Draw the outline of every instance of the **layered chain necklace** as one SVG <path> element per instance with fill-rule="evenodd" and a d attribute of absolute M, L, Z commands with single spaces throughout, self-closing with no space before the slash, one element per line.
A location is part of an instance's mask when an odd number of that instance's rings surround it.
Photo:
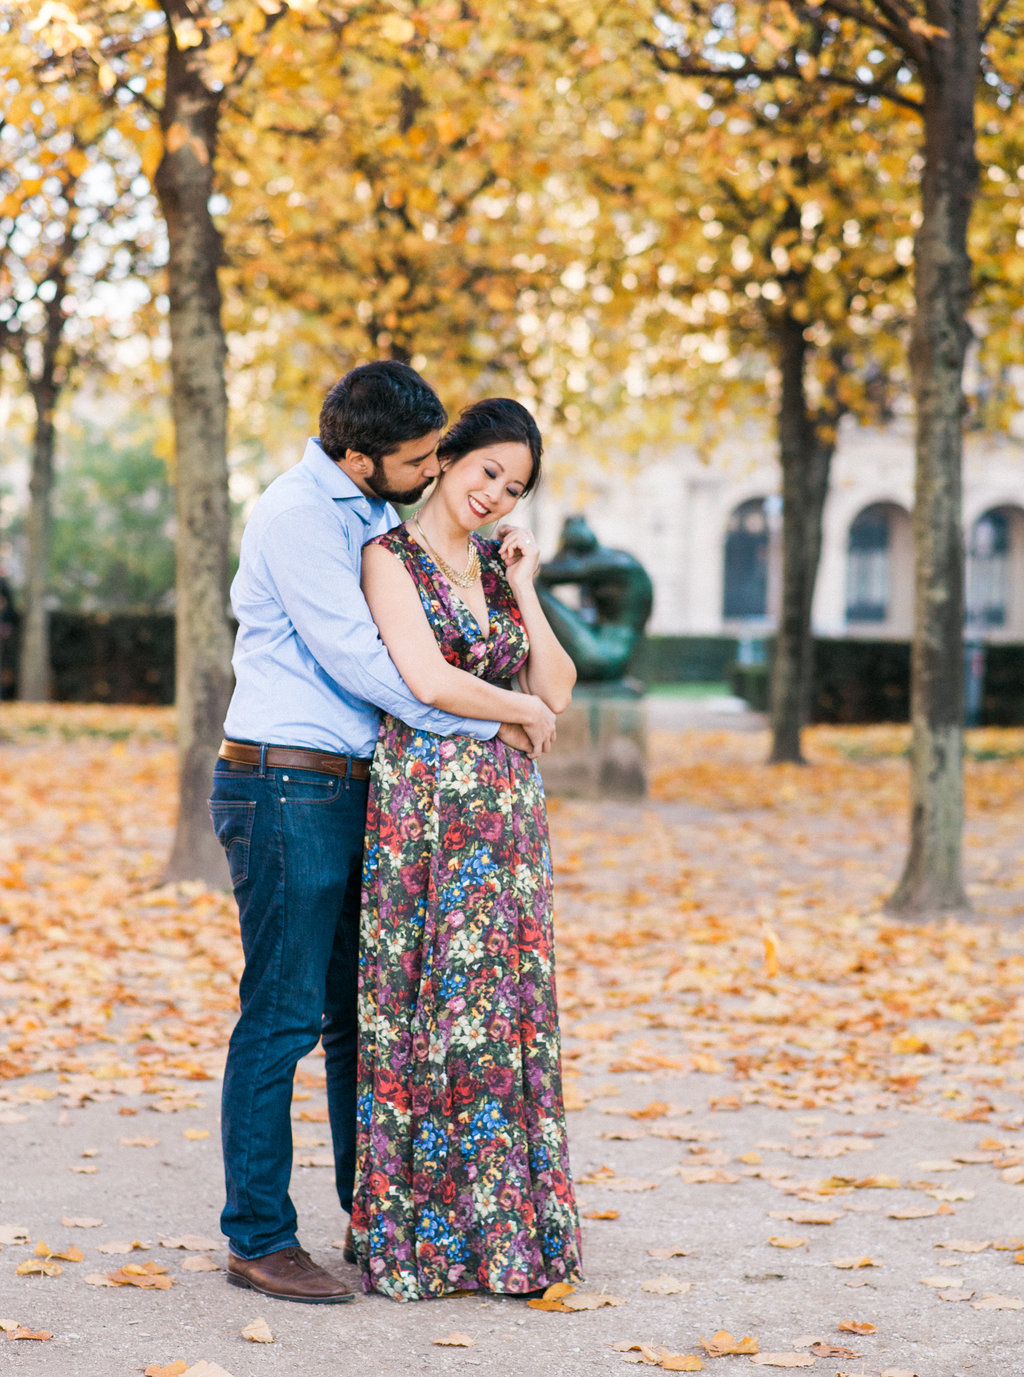
<path fill-rule="evenodd" d="M 417 516 L 413 516 L 413 523 L 432 557 L 446 578 L 455 585 L 461 588 L 470 588 L 480 576 L 480 564 L 478 552 L 472 541 L 467 541 L 469 556 L 465 570 L 460 572 L 447 562 L 434 548 L 422 527 Z"/>

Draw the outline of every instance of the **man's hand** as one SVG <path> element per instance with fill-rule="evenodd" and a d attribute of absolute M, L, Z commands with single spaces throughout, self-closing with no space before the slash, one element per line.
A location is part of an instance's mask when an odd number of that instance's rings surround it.
<path fill-rule="evenodd" d="M 530 740 L 522 726 L 514 723 L 501 723 L 497 735 L 497 739 L 501 740 L 506 746 L 533 757 L 532 746 Z"/>
<path fill-rule="evenodd" d="M 514 723 L 501 723 L 497 736 L 506 746 L 526 754 L 532 758 L 549 751 L 555 738 L 555 734 L 553 728 L 550 735 L 539 748 L 535 748 L 527 729 L 522 725 Z"/>
<path fill-rule="evenodd" d="M 556 735 L 556 716 L 539 696 L 531 694 L 523 694 L 524 706 L 528 708 L 528 715 L 522 725 L 531 743 L 531 757 L 550 751 Z"/>

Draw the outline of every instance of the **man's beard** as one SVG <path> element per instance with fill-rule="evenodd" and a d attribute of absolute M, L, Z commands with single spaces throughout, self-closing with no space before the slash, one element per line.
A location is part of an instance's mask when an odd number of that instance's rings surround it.
<path fill-rule="evenodd" d="M 430 478 L 419 483 L 416 487 L 399 491 L 389 486 L 383 463 L 378 459 L 373 460 L 373 473 L 366 478 L 366 482 L 375 494 L 384 500 L 397 505 L 406 506 L 416 504 L 434 480 Z"/>

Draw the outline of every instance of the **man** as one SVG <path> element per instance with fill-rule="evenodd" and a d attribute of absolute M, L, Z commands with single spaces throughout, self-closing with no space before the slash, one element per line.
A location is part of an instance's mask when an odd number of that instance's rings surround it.
<path fill-rule="evenodd" d="M 233 661 L 236 678 L 210 802 L 213 825 L 226 851 L 238 906 L 245 965 L 240 987 L 241 1012 L 229 1045 L 222 1099 L 222 1131 L 227 1197 L 221 1223 L 230 1243 L 228 1282 L 278 1298 L 307 1303 L 336 1303 L 352 1298 L 348 1287 L 310 1259 L 297 1242 L 296 1214 L 288 1193 L 292 1159 L 291 1100 L 295 1065 L 322 1037 L 338 1194 L 343 1210 L 351 1211 L 355 1157 L 356 1013 L 360 877 L 369 771 L 382 709 L 430 732 L 494 737 L 498 723 L 459 719 L 424 705 L 411 695 L 379 640 L 359 586 L 361 546 L 399 520 L 390 503 L 415 503 L 440 471 L 435 449 L 447 415 L 434 391 L 411 367 L 380 361 L 353 370 L 329 392 L 320 415 L 320 440 L 309 440 L 301 462 L 273 482 L 257 502 L 243 536 L 239 568 L 230 593 L 239 628 Z M 500 728 L 503 740 L 522 749 L 545 750 L 553 737 L 554 717 L 531 724 L 529 740 L 506 724 Z"/>

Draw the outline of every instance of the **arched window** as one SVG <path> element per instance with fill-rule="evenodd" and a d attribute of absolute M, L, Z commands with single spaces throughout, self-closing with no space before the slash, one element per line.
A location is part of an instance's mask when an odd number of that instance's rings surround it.
<path fill-rule="evenodd" d="M 992 627 L 1005 627 L 1008 621 L 1010 530 L 1009 513 L 1003 509 L 991 509 L 976 521 L 972 530 L 968 553 L 967 614 L 969 623 L 979 630 Z"/>
<path fill-rule="evenodd" d="M 733 512 L 728 523 L 725 544 L 723 615 L 725 619 L 764 619 L 767 612 L 769 544 L 769 529 L 765 498 L 755 498 L 742 503 Z"/>
<path fill-rule="evenodd" d="M 879 503 L 865 508 L 854 520 L 850 527 L 848 541 L 846 620 L 851 623 L 884 623 L 889 616 L 891 592 L 890 581 L 890 514 L 887 505 Z"/>

